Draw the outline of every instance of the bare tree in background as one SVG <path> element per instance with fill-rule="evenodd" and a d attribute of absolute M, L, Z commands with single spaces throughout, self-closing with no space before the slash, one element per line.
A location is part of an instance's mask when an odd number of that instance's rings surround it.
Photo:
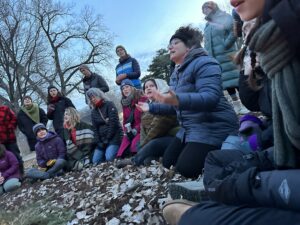
<path fill-rule="evenodd" d="M 95 14 L 90 8 L 86 7 L 77 15 L 75 14 L 72 6 L 64 4 L 59 1 L 47 0 L 0 0 L 0 100 L 8 105 L 15 110 L 19 108 L 18 104 L 24 95 L 34 94 L 35 99 L 46 100 L 47 91 L 46 87 L 51 83 L 61 88 L 63 94 L 67 95 L 78 87 L 81 81 L 81 75 L 77 74 L 79 64 L 97 64 L 106 65 L 111 57 L 112 41 L 112 37 L 103 24 L 100 16 Z"/>

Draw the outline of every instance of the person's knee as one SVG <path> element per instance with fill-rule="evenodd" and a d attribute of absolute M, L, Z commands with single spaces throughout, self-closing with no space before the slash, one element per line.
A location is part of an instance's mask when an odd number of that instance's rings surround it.
<path fill-rule="evenodd" d="M 106 161 L 113 161 L 114 160 L 116 156 L 116 152 L 107 152 L 106 157 Z"/>
<path fill-rule="evenodd" d="M 8 180 L 4 183 L 3 188 L 5 192 L 9 192 L 15 190 L 21 186 L 21 184 L 19 180 L 20 179 L 14 178 Z"/>

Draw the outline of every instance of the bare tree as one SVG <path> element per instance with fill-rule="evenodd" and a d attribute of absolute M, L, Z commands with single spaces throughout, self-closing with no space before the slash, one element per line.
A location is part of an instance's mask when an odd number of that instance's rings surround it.
<path fill-rule="evenodd" d="M 103 24 L 101 16 L 97 15 L 89 8 L 85 7 L 79 15 L 75 14 L 72 6 L 64 4 L 59 1 L 49 0 L 0 0 L 0 78 L 0 100 L 16 110 L 19 108 L 18 104 L 25 94 L 32 94 L 38 99 L 46 101 L 46 87 L 50 84 L 54 84 L 61 88 L 63 94 L 67 95 L 74 90 L 79 90 L 78 87 L 81 81 L 81 77 L 77 71 L 80 64 L 96 64 L 107 65 L 111 56 L 112 42 L 112 37 Z"/>

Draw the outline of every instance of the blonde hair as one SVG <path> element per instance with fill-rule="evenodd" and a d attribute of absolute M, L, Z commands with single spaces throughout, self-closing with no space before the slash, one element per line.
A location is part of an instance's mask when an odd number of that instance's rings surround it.
<path fill-rule="evenodd" d="M 68 125 L 72 127 L 72 128 L 76 126 L 76 124 L 80 122 L 80 117 L 79 113 L 76 109 L 72 107 L 68 107 L 67 109 L 66 107 L 65 113 L 68 113 L 70 116 L 70 120 Z M 64 123 L 65 125 L 65 122 Z"/>

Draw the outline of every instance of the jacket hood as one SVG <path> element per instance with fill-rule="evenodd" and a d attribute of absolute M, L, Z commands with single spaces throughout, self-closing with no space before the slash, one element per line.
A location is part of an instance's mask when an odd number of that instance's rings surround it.
<path fill-rule="evenodd" d="M 189 52 L 185 58 L 183 63 L 178 70 L 178 71 L 182 71 L 183 70 L 188 66 L 190 62 L 194 60 L 196 58 L 202 56 L 207 56 L 208 54 L 202 47 L 200 48 L 192 48 Z"/>

